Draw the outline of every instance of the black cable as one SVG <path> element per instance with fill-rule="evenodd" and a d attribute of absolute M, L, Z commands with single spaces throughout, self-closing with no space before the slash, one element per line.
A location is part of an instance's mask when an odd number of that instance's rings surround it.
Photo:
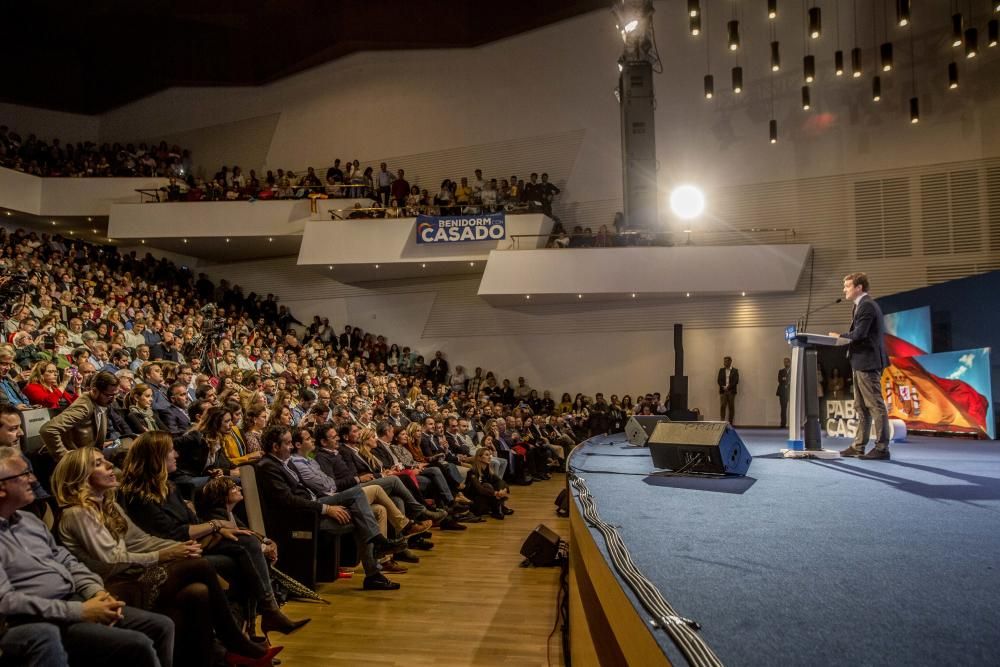
<path fill-rule="evenodd" d="M 570 483 L 577 492 L 585 520 L 604 537 L 612 565 L 633 591 L 640 603 L 653 617 L 655 626 L 664 629 L 689 663 L 695 667 L 722 667 L 722 663 L 697 632 L 701 626 L 695 621 L 679 616 L 658 590 L 636 567 L 617 529 L 601 519 L 596 510 L 596 504 L 584 480 L 572 473 Z"/>

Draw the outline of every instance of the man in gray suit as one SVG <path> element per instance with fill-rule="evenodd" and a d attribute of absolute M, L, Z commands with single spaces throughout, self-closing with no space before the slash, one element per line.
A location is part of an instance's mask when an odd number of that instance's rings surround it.
<path fill-rule="evenodd" d="M 108 408 L 114 400 L 118 392 L 119 380 L 114 374 L 107 372 L 100 372 L 95 375 L 87 393 L 83 394 L 60 414 L 45 424 L 39 431 L 45 451 L 57 461 L 70 450 L 89 446 L 103 448 L 108 430 Z"/>
<path fill-rule="evenodd" d="M 843 457 L 855 457 L 868 460 L 889 460 L 889 424 L 881 384 L 882 370 L 890 364 L 884 343 L 885 328 L 881 309 L 868 293 L 869 283 L 866 273 L 852 273 L 844 277 L 843 290 L 845 299 L 855 303 L 850 332 L 839 334 L 831 331 L 830 336 L 839 336 L 850 340 L 847 353 L 853 372 L 854 400 L 859 422 L 858 429 L 852 446 L 840 452 Z M 873 423 L 876 441 L 874 449 L 865 454 L 865 450 Z"/>

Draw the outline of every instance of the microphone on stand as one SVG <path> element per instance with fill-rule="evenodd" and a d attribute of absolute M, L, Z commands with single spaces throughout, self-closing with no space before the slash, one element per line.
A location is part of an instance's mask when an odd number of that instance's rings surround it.
<path fill-rule="evenodd" d="M 837 298 L 837 299 L 815 308 L 808 311 L 800 318 L 799 322 L 802 328 L 798 330 L 804 331 L 808 326 L 808 320 L 809 316 L 815 313 L 837 304 L 841 303 L 844 299 L 842 298 Z"/>

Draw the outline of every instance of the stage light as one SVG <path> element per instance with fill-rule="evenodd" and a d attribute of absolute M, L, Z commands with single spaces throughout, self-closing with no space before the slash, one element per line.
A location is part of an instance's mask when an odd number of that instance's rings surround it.
<path fill-rule="evenodd" d="M 973 27 L 966 30 L 965 33 L 965 50 L 966 58 L 970 59 L 975 57 L 978 52 L 978 33 L 977 29 Z"/>
<path fill-rule="evenodd" d="M 638 28 L 639 24 L 639 19 L 632 19 L 625 24 L 624 29 L 624 33 L 632 33 Z"/>
<path fill-rule="evenodd" d="M 842 76 L 844 72 L 844 54 L 842 50 L 837 50 L 835 53 L 835 76 Z"/>
<path fill-rule="evenodd" d="M 742 297 L 745 297 L 746 296 L 746 292 L 744 291 L 742 291 L 741 294 Z"/>
<path fill-rule="evenodd" d="M 51 223 L 52 226 L 55 226 L 57 224 L 55 220 L 52 220 Z"/>
<path fill-rule="evenodd" d="M 693 219 L 698 217 L 703 213 L 705 206 L 705 201 L 703 193 L 697 188 L 691 185 L 682 185 L 674 189 L 671 193 L 669 201 L 671 209 L 676 216 L 682 219 Z"/>
<path fill-rule="evenodd" d="M 421 268 L 426 268 L 426 263 L 422 263 L 421 266 Z"/>
<path fill-rule="evenodd" d="M 959 86 L 959 74 L 957 64 L 956 62 L 951 62 L 948 66 L 949 89 L 957 89 Z"/>
<path fill-rule="evenodd" d="M 712 99 L 714 95 L 714 79 L 713 75 L 709 74 L 704 76 L 704 95 L 706 99 Z"/>
<path fill-rule="evenodd" d="M 146 243 L 145 239 L 142 239 L 141 242 L 141 244 L 145 244 Z"/>
<path fill-rule="evenodd" d="M 583 295 L 582 294 L 578 294 L 577 297 L 578 299 L 582 299 L 583 297 Z"/>
<path fill-rule="evenodd" d="M 472 267 L 474 267 L 474 262 L 469 262 L 469 266 Z"/>
<path fill-rule="evenodd" d="M 778 41 L 773 41 L 770 43 L 771 55 L 771 69 L 774 73 L 780 70 L 780 47 Z"/>
<path fill-rule="evenodd" d="M 92 229 L 92 233 L 97 234 L 98 232 L 98 230 L 96 229 Z"/>
<path fill-rule="evenodd" d="M 623 72 L 623 66 L 622 62 L 618 62 L 617 65 L 619 73 Z"/>
<path fill-rule="evenodd" d="M 526 300 L 530 300 L 531 296 L 529 295 L 525 295 L 525 298 Z"/>
<path fill-rule="evenodd" d="M 332 271 L 334 268 L 334 266 L 333 265 L 329 265 L 327 269 Z"/>
<path fill-rule="evenodd" d="M 778 131 L 776 118 L 769 121 L 769 139 L 771 144 L 776 144 L 778 137 Z"/>
<path fill-rule="evenodd" d="M 916 124 L 920 121 L 919 102 L 918 98 L 914 96 L 910 98 L 909 107 L 910 105 L 910 120 L 911 124 Z"/>
<path fill-rule="evenodd" d="M 273 237 L 269 237 L 268 240 L 269 242 L 273 242 Z"/>
<path fill-rule="evenodd" d="M 741 66 L 732 67 L 732 86 L 734 94 L 741 94 L 743 87 L 743 70 Z"/>
<path fill-rule="evenodd" d="M 882 71 L 887 72 L 891 71 L 893 67 L 893 47 L 891 42 L 886 42 L 880 45 L 880 55 Z"/>
<path fill-rule="evenodd" d="M 632 293 L 631 296 L 632 299 L 636 298 L 636 293 Z"/>
<path fill-rule="evenodd" d="M 183 239 L 183 243 L 186 244 L 188 243 L 188 239 L 184 238 L 186 239 Z"/>
<path fill-rule="evenodd" d="M 809 34 L 812 39 L 818 39 L 821 35 L 821 8 L 813 6 L 815 7 L 810 8 L 808 12 L 809 20 Z"/>
<path fill-rule="evenodd" d="M 226 243 L 230 243 L 231 239 L 227 237 L 225 240 Z"/>
<path fill-rule="evenodd" d="M 696 16 L 689 17 L 689 31 L 692 36 L 699 36 L 701 29 L 701 19 L 700 15 Z"/>
<path fill-rule="evenodd" d="M 739 21 L 735 20 L 732 20 L 727 23 L 728 35 L 728 46 L 729 50 L 734 51 L 738 50 L 740 45 Z"/>
<path fill-rule="evenodd" d="M 853 78 L 858 78 L 862 76 L 862 52 L 860 48 L 856 47 L 851 50 L 852 74 Z"/>
<path fill-rule="evenodd" d="M 872 98 L 873 102 L 879 102 L 881 98 L 881 81 L 880 76 L 876 75 L 872 78 Z"/>
<path fill-rule="evenodd" d="M 777 16 L 777 0 L 768 0 L 768 11 L 767 15 L 769 19 L 774 20 Z"/>
<path fill-rule="evenodd" d="M 910 0 L 897 0 L 896 12 L 897 20 L 897 26 L 904 27 L 908 25 L 910 20 Z"/>
<path fill-rule="evenodd" d="M 380 265 L 379 264 L 375 264 L 374 267 L 375 269 L 379 269 L 380 267 Z"/>
<path fill-rule="evenodd" d="M 961 13 L 952 14 L 952 46 L 957 48 L 962 45 L 963 35 L 963 21 Z"/>
<path fill-rule="evenodd" d="M 690 292 L 686 292 L 685 296 L 687 297 L 685 298 L 690 298 L 691 294 Z"/>
<path fill-rule="evenodd" d="M 92 217 L 88 217 L 87 220 L 88 222 L 92 222 L 93 220 L 93 218 Z"/>
<path fill-rule="evenodd" d="M 991 19 L 988 23 L 988 48 L 996 47 L 998 43 L 998 33 L 1000 33 L 1000 22 L 996 19 Z"/>
<path fill-rule="evenodd" d="M 688 12 L 690 17 L 696 17 L 700 15 L 699 0 L 688 0 L 687 4 L 688 6 Z"/>
<path fill-rule="evenodd" d="M 801 94 L 802 102 L 802 110 L 810 110 L 811 105 L 810 87 L 806 85 L 807 86 L 802 86 Z"/>
<path fill-rule="evenodd" d="M 807 83 L 813 83 L 815 76 L 815 57 L 812 55 L 806 55 L 803 59 L 803 65 L 804 81 Z"/>

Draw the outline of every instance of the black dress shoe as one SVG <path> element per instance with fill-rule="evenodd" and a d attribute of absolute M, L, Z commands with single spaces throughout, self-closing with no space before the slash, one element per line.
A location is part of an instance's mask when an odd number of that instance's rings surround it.
<path fill-rule="evenodd" d="M 412 541 L 409 546 L 413 549 L 428 551 L 433 549 L 434 545 L 432 541 L 425 539 L 420 540 Z"/>
<path fill-rule="evenodd" d="M 860 458 L 864 456 L 864 451 L 856 449 L 852 446 L 840 451 L 840 457 L 855 457 Z"/>
<path fill-rule="evenodd" d="M 467 527 L 457 521 L 454 518 L 450 517 L 441 522 L 439 527 L 443 530 L 458 531 L 462 531 L 467 530 Z"/>
<path fill-rule="evenodd" d="M 876 447 L 864 455 L 859 456 L 860 459 L 867 460 L 890 460 L 891 457 L 888 448 L 881 449 Z"/>
<path fill-rule="evenodd" d="M 498 520 L 504 520 L 505 516 L 502 512 L 498 511 L 494 511 L 490 513 L 491 517 Z"/>
<path fill-rule="evenodd" d="M 418 556 L 408 549 L 405 550 L 395 555 L 395 560 L 412 564 L 419 563 L 420 559 Z"/>
<path fill-rule="evenodd" d="M 377 560 L 384 556 L 396 554 L 406 549 L 408 546 L 407 540 L 404 538 L 390 540 L 380 535 L 371 541 L 374 553 L 374 556 Z"/>
<path fill-rule="evenodd" d="M 396 590 L 400 589 L 400 584 L 390 580 L 381 574 L 376 574 L 365 577 L 363 584 L 363 590 L 379 590 L 383 591 Z"/>
<path fill-rule="evenodd" d="M 504 515 L 510 516 L 508 515 L 513 515 L 515 511 L 512 509 L 505 506 L 501 510 Z"/>

